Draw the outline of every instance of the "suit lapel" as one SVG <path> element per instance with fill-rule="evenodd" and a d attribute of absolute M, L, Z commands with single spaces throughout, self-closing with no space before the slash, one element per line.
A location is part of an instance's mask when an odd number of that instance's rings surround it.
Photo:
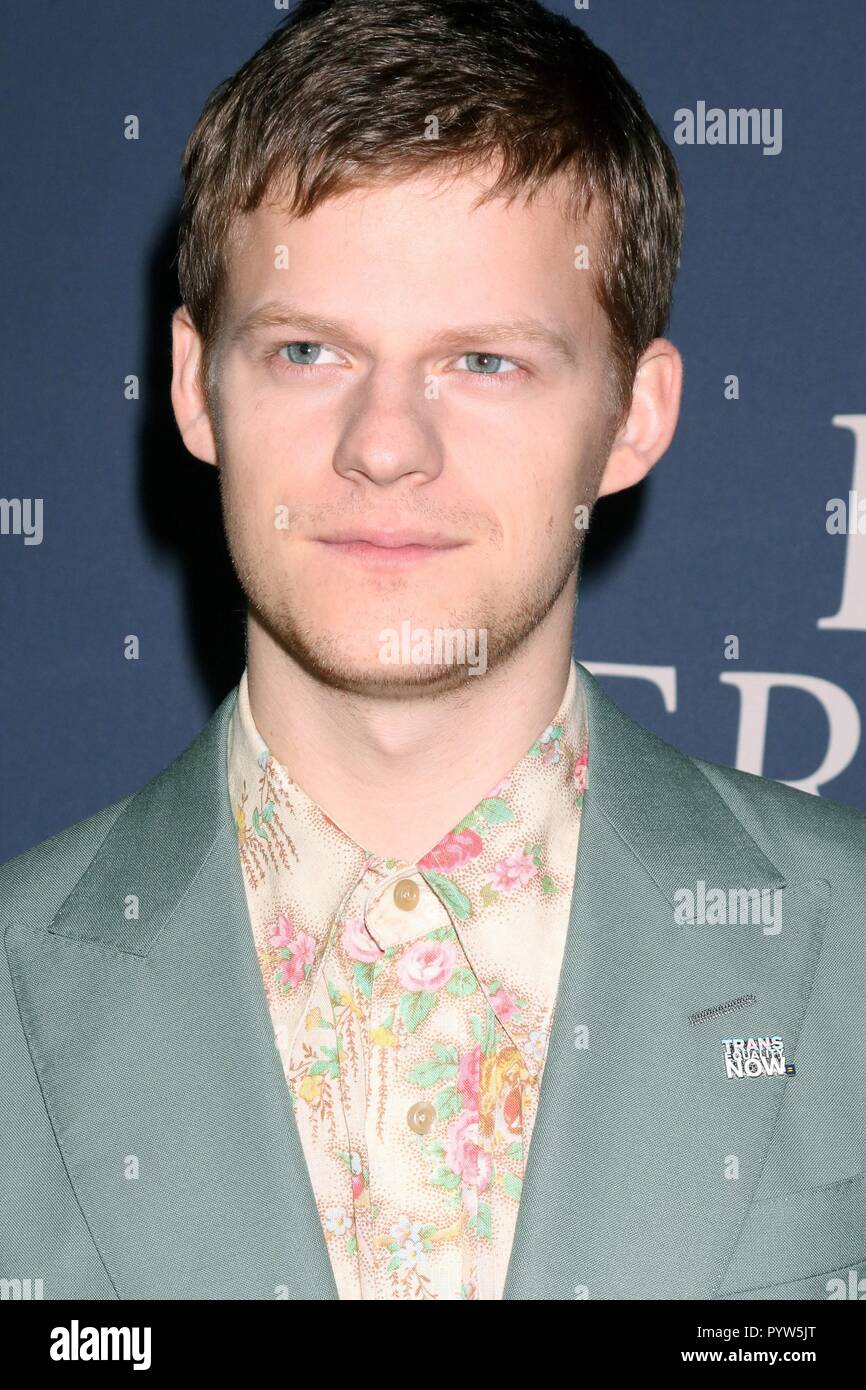
<path fill-rule="evenodd" d="M 265 1000 L 248 917 L 223 763 L 233 692 L 185 754 L 133 799 L 47 933 L 12 927 L 5 938 L 16 994 L 45 1099 L 75 1193 L 120 1298 L 336 1299 L 332 1272 Z"/>
<path fill-rule="evenodd" d="M 694 763 L 623 715 L 585 668 L 578 666 L 587 702 L 590 759 L 571 915 L 551 1037 L 504 1297 L 513 1300 L 711 1298 L 720 1285 L 756 1187 L 788 1077 L 727 1080 L 721 1038 L 780 1035 L 792 1060 L 814 975 L 830 890 L 825 882 L 785 882 Z M 701 878 L 708 887 L 781 890 L 782 931 L 770 936 L 759 926 L 677 926 L 673 898 Z M 691 1024 L 688 1016 L 750 994 L 756 1002 L 730 1013 Z M 588 1031 L 588 1047 L 576 1046 L 576 1028 Z"/>

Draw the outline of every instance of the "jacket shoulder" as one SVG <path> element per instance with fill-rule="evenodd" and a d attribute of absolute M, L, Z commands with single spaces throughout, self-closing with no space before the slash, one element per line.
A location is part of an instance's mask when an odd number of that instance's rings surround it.
<path fill-rule="evenodd" d="M 142 861 L 144 848 L 147 860 L 162 856 L 164 863 L 174 863 L 177 851 L 176 823 L 184 826 L 185 838 L 196 843 L 213 837 L 218 814 L 222 814 L 222 760 L 218 752 L 224 749 L 227 727 L 237 697 L 234 687 L 187 747 L 137 791 L 110 804 L 92 816 L 75 823 L 0 866 L 0 939 L 11 922 L 39 927 L 53 921 L 107 842 L 116 866 L 128 860 Z"/>
<path fill-rule="evenodd" d="M 791 875 L 801 875 L 807 872 L 826 878 L 831 868 L 845 865 L 849 874 L 853 861 L 866 869 L 866 812 L 764 777 L 694 757 L 693 762 L 708 779 L 729 808 L 773 861 Z"/>
<path fill-rule="evenodd" d="M 116 821 L 134 798 L 128 796 L 110 804 L 94 814 L 71 825 L 0 866 L 0 923 L 4 929 L 11 922 L 28 922 L 34 925 L 51 920 L 91 862 Z"/>

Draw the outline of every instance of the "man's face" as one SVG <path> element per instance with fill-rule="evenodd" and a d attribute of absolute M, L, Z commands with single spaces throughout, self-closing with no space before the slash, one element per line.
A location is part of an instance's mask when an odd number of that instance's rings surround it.
<path fill-rule="evenodd" d="M 340 195 L 299 221 L 267 203 L 243 219 L 229 262 L 225 329 L 218 361 L 219 462 L 228 540 L 255 625 L 328 685 L 362 693 L 399 695 L 417 687 L 449 689 L 471 678 L 469 668 L 425 657 L 416 635 L 460 629 L 491 669 L 516 650 L 558 603 L 570 603 L 583 532 L 575 524 L 575 507 L 593 502 L 609 445 L 609 328 L 591 290 L 589 270 L 575 268 L 575 246 L 591 237 L 567 222 L 552 196 L 470 207 L 484 185 L 466 176 L 445 184 L 426 176 Z M 414 660 L 395 659 L 395 638 L 408 622 Z M 249 321 L 268 305 L 270 323 Z"/>

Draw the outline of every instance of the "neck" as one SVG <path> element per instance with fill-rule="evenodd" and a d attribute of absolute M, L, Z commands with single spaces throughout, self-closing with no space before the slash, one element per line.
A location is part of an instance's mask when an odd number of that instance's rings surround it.
<path fill-rule="evenodd" d="M 284 651 L 250 614 L 248 626 L 247 665 L 251 713 L 269 749 L 297 784 L 355 841 L 374 854 L 414 862 L 432 848 L 522 757 L 554 717 L 564 695 L 569 673 L 574 605 L 574 590 L 570 584 L 547 616 L 509 660 L 449 693 L 414 692 L 403 700 L 345 693 L 322 682 Z"/>

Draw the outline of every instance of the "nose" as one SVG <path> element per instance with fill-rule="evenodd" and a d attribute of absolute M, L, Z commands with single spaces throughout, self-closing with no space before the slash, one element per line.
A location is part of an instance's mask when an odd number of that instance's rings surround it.
<path fill-rule="evenodd" d="M 443 452 L 436 412 L 443 407 L 438 399 L 428 397 L 428 387 L 417 376 L 379 367 L 374 370 L 352 395 L 334 454 L 333 465 L 338 473 L 350 480 L 365 480 L 380 485 L 388 485 L 409 477 L 420 484 L 438 477 L 443 465 Z"/>

